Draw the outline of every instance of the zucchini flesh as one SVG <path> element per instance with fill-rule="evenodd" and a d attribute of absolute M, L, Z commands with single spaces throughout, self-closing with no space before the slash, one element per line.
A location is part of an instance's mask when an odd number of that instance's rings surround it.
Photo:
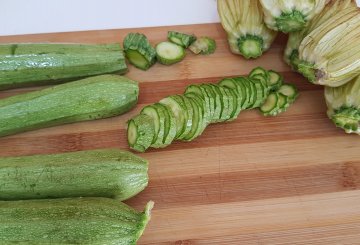
<path fill-rule="evenodd" d="M 191 92 L 189 92 L 184 95 L 187 97 L 193 99 L 196 103 L 200 110 L 201 116 L 201 128 L 200 125 L 194 137 L 195 138 L 202 134 L 203 132 L 210 122 L 210 115 L 207 113 L 209 113 L 206 108 L 207 108 L 205 100 L 200 96 L 198 94 Z"/>
<path fill-rule="evenodd" d="M 156 105 L 163 108 L 163 110 L 165 117 L 165 128 L 164 137 L 163 141 L 164 147 L 172 143 L 176 135 L 177 130 L 176 125 L 175 117 L 171 109 L 161 103 L 157 103 Z"/>
<path fill-rule="evenodd" d="M 266 115 L 276 108 L 278 101 L 278 94 L 276 93 L 270 93 L 263 105 L 260 107 L 260 111 L 265 115 Z"/>
<path fill-rule="evenodd" d="M 164 108 L 158 105 L 160 104 L 156 103 L 155 104 L 146 106 L 142 109 L 141 114 L 144 114 L 152 118 L 154 122 L 154 127 L 155 135 L 152 142 L 151 147 L 157 148 L 161 148 L 165 146 L 163 144 L 165 136 L 165 119 L 166 121 L 165 115 Z"/>
<path fill-rule="evenodd" d="M 204 102 L 205 108 L 204 106 L 204 111 L 206 115 L 206 120 L 208 125 L 209 124 L 211 120 L 212 112 L 211 106 L 210 99 L 207 94 L 204 88 L 200 85 L 190 85 L 186 88 L 185 92 L 185 96 L 186 95 L 190 93 L 193 93 L 199 96 Z"/>
<path fill-rule="evenodd" d="M 37 85 L 44 85 L 53 83 L 57 81 L 69 80 L 73 80 L 88 76 L 98 75 L 106 73 L 115 73 L 123 74 L 127 72 L 127 67 L 124 55 L 119 43 L 113 44 L 99 44 L 95 45 L 85 44 L 4 44 L 0 45 L 0 90 Z"/>
<path fill-rule="evenodd" d="M 193 35 L 191 35 L 174 31 L 168 31 L 168 40 L 172 42 L 185 48 L 189 47 L 196 39 L 197 38 Z"/>
<path fill-rule="evenodd" d="M 291 102 L 295 100 L 298 95 L 298 93 L 297 89 L 294 85 L 290 84 L 284 84 L 279 88 L 278 92 L 288 97 L 288 100 Z"/>
<path fill-rule="evenodd" d="M 258 74 L 260 74 L 264 76 L 268 81 L 269 77 L 268 71 L 261 67 L 257 67 L 255 68 L 250 72 L 248 76 L 251 78 L 252 77 Z"/>
<path fill-rule="evenodd" d="M 209 83 L 210 84 L 206 84 L 202 85 L 207 89 L 209 95 L 210 93 L 211 95 L 214 100 L 214 111 L 213 113 L 211 122 L 214 123 L 223 121 L 221 119 L 221 115 L 223 108 L 223 106 L 222 95 L 217 86 L 217 85 Z"/>
<path fill-rule="evenodd" d="M 157 60 L 162 64 L 166 65 L 170 65 L 179 62 L 184 59 L 184 58 L 186 54 L 184 48 L 176 44 L 169 42 L 161 42 L 156 46 Z"/>
<path fill-rule="evenodd" d="M 156 52 L 154 48 L 153 48 L 145 35 L 140 33 L 130 33 L 124 38 L 123 45 L 126 56 L 131 64 L 140 69 L 144 70 L 148 70 L 156 61 Z"/>
<path fill-rule="evenodd" d="M 270 88 L 273 90 L 278 90 L 282 84 L 283 83 L 283 79 L 281 75 L 278 73 L 272 70 L 269 70 L 268 73 L 269 74 L 268 85 L 272 87 Z"/>
<path fill-rule="evenodd" d="M 137 151 L 142 152 L 149 148 L 154 139 L 155 134 L 154 123 L 153 119 L 150 117 L 144 114 L 139 114 L 133 118 L 128 121 L 128 143 L 131 148 Z"/>
<path fill-rule="evenodd" d="M 228 93 L 232 94 L 233 102 L 233 110 L 228 121 L 232 121 L 236 119 L 240 113 L 241 111 L 241 102 L 242 98 L 241 97 L 236 91 L 237 90 L 228 89 Z"/>
<path fill-rule="evenodd" d="M 40 199 L 49 198 L 78 197 L 103 197 L 116 198 L 119 200 L 125 200 L 141 192 L 148 185 L 148 165 L 147 161 L 129 152 L 113 149 L 100 149 L 102 150 L 85 151 L 81 151 L 69 153 L 0 158 L 0 177 L 2 185 L 0 192 L 0 200 Z"/>
<path fill-rule="evenodd" d="M 55 86 L 38 91 L 17 95 L 0 100 L 0 137 L 36 129 L 54 126 L 68 123 L 105 118 L 122 114 L 128 111 L 137 104 L 139 90 L 137 82 L 131 80 L 125 77 L 116 75 L 101 75 Z"/>
<path fill-rule="evenodd" d="M 247 95 L 243 94 L 243 85 L 241 85 L 233 78 L 227 78 L 222 80 L 219 83 L 220 86 L 223 86 L 228 88 L 232 90 L 232 91 L 236 91 L 237 99 L 237 111 L 234 116 L 236 115 L 236 117 L 237 117 L 242 109 L 242 106 L 244 103 Z"/>
<path fill-rule="evenodd" d="M 186 97 L 187 99 L 190 103 L 192 107 L 192 112 L 193 110 L 191 124 L 192 125 L 191 129 L 188 134 L 183 137 L 183 140 L 188 141 L 190 141 L 197 137 L 199 135 L 199 131 L 202 130 L 202 112 L 200 107 L 192 98 Z"/>
<path fill-rule="evenodd" d="M 88 198 L 81 198 L 47 199 L 39 200 L 0 201 L 0 239 L 2 244 L 112 244 L 116 244 L 131 245 L 135 244 L 142 234 L 146 226 L 150 219 L 150 213 L 153 206 L 153 202 L 148 202 L 143 212 L 138 212 L 125 204 L 113 199 L 105 198 Z"/>
<path fill-rule="evenodd" d="M 183 111 L 186 108 L 183 108 L 183 103 L 178 103 L 179 100 L 173 96 L 169 96 L 161 100 L 160 103 L 165 105 L 172 110 L 173 116 L 174 114 L 176 128 L 176 132 L 175 136 L 176 138 L 184 132 L 185 128 L 185 117 Z"/>
<path fill-rule="evenodd" d="M 194 113 L 192 104 L 190 100 L 190 99 L 183 95 L 178 95 L 179 102 L 180 104 L 182 100 L 183 105 L 182 108 L 184 108 L 183 112 L 185 119 L 185 131 L 176 138 L 180 140 L 185 140 L 185 139 L 192 129 L 193 127 L 193 115 Z"/>

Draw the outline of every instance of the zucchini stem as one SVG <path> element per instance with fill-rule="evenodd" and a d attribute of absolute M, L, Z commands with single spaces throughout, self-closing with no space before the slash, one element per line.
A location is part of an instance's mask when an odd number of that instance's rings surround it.
<path fill-rule="evenodd" d="M 263 39 L 260 37 L 253 35 L 247 35 L 240 37 L 238 40 L 238 47 L 240 52 L 244 57 L 248 59 L 251 58 L 256 58 L 262 55 L 263 51 Z"/>
<path fill-rule="evenodd" d="M 284 13 L 284 12 L 277 18 L 276 19 L 276 25 L 278 29 L 279 30 L 285 33 L 294 32 L 294 31 L 298 31 L 304 28 L 306 24 L 305 16 L 300 12 L 296 10 L 294 10 L 290 13 Z"/>

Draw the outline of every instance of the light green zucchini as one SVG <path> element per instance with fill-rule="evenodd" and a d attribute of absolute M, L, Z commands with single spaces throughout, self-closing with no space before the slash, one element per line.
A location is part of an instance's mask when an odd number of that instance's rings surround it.
<path fill-rule="evenodd" d="M 0 90 L 26 86 L 50 84 L 60 80 L 74 80 L 78 78 L 109 73 L 115 73 L 123 74 L 127 71 L 127 67 L 124 54 L 119 43 L 109 44 L 53 44 L 49 43 L 27 44 L 0 44 Z"/>
<path fill-rule="evenodd" d="M 55 86 L 38 91 L 17 95 L 0 100 L 0 137 L 36 129 L 69 123 L 110 117 L 122 114 L 128 111 L 137 103 L 139 90 L 137 82 L 131 80 L 125 77 L 116 75 L 101 75 Z"/>
<path fill-rule="evenodd" d="M 0 192 L 0 200 L 42 199 L 47 198 L 80 197 L 103 197 L 116 198 L 119 200 L 125 200 L 141 192 L 148 185 L 148 162 L 144 159 L 137 156 L 129 152 L 115 149 L 100 149 L 102 150 L 82 151 L 68 153 L 0 158 L 0 177 L 1 181 Z"/>
<path fill-rule="evenodd" d="M 62 199 L 22 200 L 18 201 L 0 201 L 0 244 L 31 244 L 35 245 L 62 244 L 85 244 L 98 245 L 102 244 L 113 245 L 135 245 L 142 234 L 146 226 L 150 219 L 150 213 L 154 203 L 150 201 L 146 206 L 143 212 L 138 212 L 125 204 L 113 199 L 107 198 L 65 198 Z"/>

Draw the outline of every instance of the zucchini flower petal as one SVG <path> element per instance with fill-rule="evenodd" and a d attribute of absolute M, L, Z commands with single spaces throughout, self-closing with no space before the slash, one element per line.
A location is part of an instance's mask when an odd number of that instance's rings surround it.
<path fill-rule="evenodd" d="M 272 29 L 277 31 L 281 31 L 285 33 L 296 31 L 303 29 L 311 19 L 323 9 L 327 1 L 328 0 L 260 0 L 262 5 L 265 17 L 265 22 L 268 27 Z"/>
<path fill-rule="evenodd" d="M 299 49 L 299 53 L 298 70 L 310 81 L 316 84 L 325 85 L 333 87 L 341 86 L 360 74 L 360 8 L 347 8 L 333 14 L 332 17 L 310 32 L 301 42 Z"/>
<path fill-rule="evenodd" d="M 360 121 L 360 76 L 356 77 L 356 78 L 342 86 L 338 87 L 325 87 L 325 98 L 328 109 L 327 112 L 328 117 L 334 122 L 337 127 L 344 129 L 346 133 L 353 133 L 360 134 L 360 129 L 359 125 Z"/>

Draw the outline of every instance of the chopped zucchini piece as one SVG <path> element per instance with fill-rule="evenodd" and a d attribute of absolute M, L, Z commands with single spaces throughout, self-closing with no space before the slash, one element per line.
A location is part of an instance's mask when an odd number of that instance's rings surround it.
<path fill-rule="evenodd" d="M 127 133 L 128 143 L 130 147 L 131 148 L 135 150 L 140 152 L 144 152 L 149 148 L 153 141 L 155 133 L 154 124 L 153 118 L 144 114 L 139 114 L 133 118 L 128 121 L 128 128 Z"/>
<path fill-rule="evenodd" d="M 192 129 L 193 119 L 193 113 L 194 115 L 193 107 L 191 103 L 190 99 L 183 95 L 178 95 L 178 99 L 181 100 L 182 100 L 184 111 L 183 111 L 185 118 L 185 129 L 183 133 L 177 137 L 177 139 L 182 140 L 184 140 L 188 134 L 189 134 Z"/>
<path fill-rule="evenodd" d="M 168 40 L 174 43 L 183 47 L 184 48 L 188 48 L 196 39 L 195 35 L 191 35 L 174 31 L 168 31 Z"/>
<path fill-rule="evenodd" d="M 266 116 L 270 114 L 269 113 L 277 107 L 278 101 L 278 94 L 276 93 L 270 93 L 263 105 L 260 107 L 260 111 Z"/>
<path fill-rule="evenodd" d="M 179 62 L 184 59 L 184 58 L 186 54 L 184 48 L 178 45 L 171 42 L 164 41 L 164 42 L 159 43 L 156 47 L 156 52 L 158 61 L 162 64 L 166 65 L 170 65 Z"/>
<path fill-rule="evenodd" d="M 157 103 L 156 106 L 163 107 L 163 111 L 165 116 L 165 128 L 163 142 L 164 146 L 161 147 L 164 147 L 168 145 L 171 144 L 174 139 L 176 135 L 177 130 L 176 125 L 176 120 L 174 115 L 171 109 L 167 106 L 160 103 Z"/>
<path fill-rule="evenodd" d="M 156 52 L 155 50 L 151 45 L 145 35 L 138 33 L 129 33 L 125 38 L 123 44 L 125 54 L 131 64 L 140 69 L 145 70 L 149 69 L 156 61 Z"/>
<path fill-rule="evenodd" d="M 186 97 L 189 101 L 192 107 L 193 114 L 192 115 L 192 124 L 191 129 L 187 135 L 183 137 L 183 140 L 188 141 L 190 141 L 197 137 L 199 135 L 199 131 L 202 131 L 203 122 L 201 106 L 198 105 L 195 101 L 195 100 L 189 97 Z"/>
<path fill-rule="evenodd" d="M 208 124 L 210 123 L 212 115 L 212 103 L 210 102 L 210 98 L 204 88 L 200 85 L 189 85 L 186 89 L 184 94 L 186 95 L 190 93 L 193 93 L 197 95 L 202 99 L 203 99 L 205 103 L 205 107 L 204 110 L 206 115 L 207 123 Z"/>
<path fill-rule="evenodd" d="M 207 37 L 201 37 L 199 38 L 189 46 L 189 48 L 193 53 L 197 54 L 201 54 L 208 55 L 214 53 L 216 49 L 216 43 L 214 39 Z"/>
<path fill-rule="evenodd" d="M 278 73 L 272 70 L 270 70 L 268 71 L 269 77 L 268 83 L 272 90 L 278 90 L 283 83 L 283 77 Z"/>
<path fill-rule="evenodd" d="M 193 99 L 201 109 L 202 117 L 202 124 L 201 128 L 198 129 L 196 134 L 198 135 L 196 137 L 202 134 L 202 133 L 208 125 L 210 122 L 210 116 L 206 108 L 206 103 L 204 99 L 199 95 L 195 93 L 191 92 L 189 92 L 185 94 L 185 96 Z"/>
<path fill-rule="evenodd" d="M 290 84 L 284 84 L 279 88 L 278 92 L 286 96 L 287 97 L 289 102 L 291 103 L 292 102 L 296 99 L 298 95 L 298 91 L 296 87 L 294 85 Z"/>
<path fill-rule="evenodd" d="M 260 74 L 264 76 L 268 81 L 269 77 L 268 71 L 261 67 L 257 67 L 255 68 L 250 72 L 248 76 L 251 77 L 253 77 L 255 75 Z"/>
<path fill-rule="evenodd" d="M 175 138 L 178 138 L 185 130 L 186 125 L 185 121 L 186 119 L 184 111 L 186 110 L 184 103 L 181 98 L 178 97 L 182 95 L 173 95 L 160 100 L 160 103 L 166 106 L 171 109 L 174 116 L 175 120 L 176 131 Z"/>
<path fill-rule="evenodd" d="M 154 103 L 156 104 L 146 106 L 142 109 L 141 114 L 144 114 L 152 118 L 154 122 L 154 125 L 155 135 L 152 142 L 151 147 L 156 148 L 160 148 L 164 147 L 163 140 L 165 136 L 165 113 L 163 107 L 158 106 L 158 103 Z"/>

